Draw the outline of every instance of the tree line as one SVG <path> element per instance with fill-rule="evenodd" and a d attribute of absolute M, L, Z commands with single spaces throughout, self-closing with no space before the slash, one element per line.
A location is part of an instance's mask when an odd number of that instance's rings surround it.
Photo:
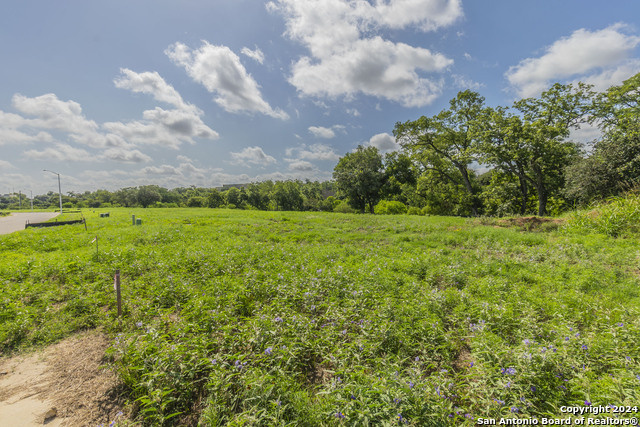
<path fill-rule="evenodd" d="M 104 189 L 81 193 L 69 192 L 63 196 L 63 208 L 136 207 L 198 207 L 273 210 L 304 210 L 395 214 L 399 213 L 467 216 L 544 215 L 551 214 L 637 189 L 640 181 L 640 73 L 603 92 L 595 92 L 591 86 L 580 83 L 564 85 L 556 84 L 539 96 L 516 101 L 510 106 L 487 107 L 481 94 L 468 90 L 459 92 L 446 109 L 432 116 L 396 123 L 393 132 L 401 150 L 383 155 L 377 148 L 360 146 L 341 157 L 334 168 L 332 181 L 266 181 L 219 188 L 185 187 L 168 189 L 155 185 L 123 188 L 112 192 Z M 30 209 L 30 201 L 23 193 L 0 196 L 0 209 Z M 598 129 L 600 135 L 588 144 L 572 140 L 571 131 L 587 125 Z M 58 193 L 50 192 L 33 198 L 33 208 L 58 208 Z"/>
<path fill-rule="evenodd" d="M 332 211 L 342 203 L 336 196 L 333 182 L 304 181 L 296 180 L 294 181 L 266 181 L 248 184 L 241 184 L 219 188 L 185 187 L 169 189 L 156 185 L 149 185 L 123 188 L 115 191 L 100 189 L 95 191 L 71 192 L 62 195 L 63 209 L 125 207 L 197 207 L 272 210 L 303 210 Z M 30 200 L 24 194 L 15 193 L 8 195 L 0 196 L 0 209 L 30 209 Z M 34 209 L 55 208 L 59 207 L 59 194 L 51 191 L 44 195 L 38 195 L 33 198 Z"/>
<path fill-rule="evenodd" d="M 591 86 L 583 84 L 554 85 L 538 97 L 519 100 L 509 107 L 487 107 L 481 94 L 469 90 L 460 92 L 450 102 L 448 108 L 433 116 L 395 123 L 394 135 L 402 150 L 392 155 L 382 156 L 375 147 L 360 147 L 340 159 L 334 170 L 336 186 L 354 208 L 362 212 L 374 212 L 381 201 L 396 201 L 408 208 L 420 208 L 422 213 L 465 216 L 531 214 L 546 215 L 632 190 L 637 187 L 640 180 L 640 73 L 621 84 L 601 93 L 595 92 Z M 587 125 L 597 128 L 601 136 L 586 144 L 571 140 L 571 131 Z"/>

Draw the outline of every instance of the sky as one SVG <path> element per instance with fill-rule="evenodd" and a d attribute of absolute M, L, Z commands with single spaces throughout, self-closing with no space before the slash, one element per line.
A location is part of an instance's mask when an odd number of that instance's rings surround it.
<path fill-rule="evenodd" d="M 601 91 L 640 72 L 640 2 L 633 0 L 520 0 L 187 0 L 67 1 L 26 0 L 1 3 L 0 17 L 0 194 L 14 192 L 41 194 L 58 189 L 56 173 L 60 174 L 63 193 L 156 184 L 168 188 L 195 186 L 215 187 L 227 184 L 290 179 L 329 180 L 339 158 L 359 146 L 375 146 L 385 153 L 399 149 L 392 133 L 395 123 L 438 114 L 459 91 L 471 89 L 485 97 L 487 106 L 508 106 L 520 98 L 537 96 L 554 83 L 588 82 Z M 586 128 L 580 137 L 588 140 L 595 132 Z"/>

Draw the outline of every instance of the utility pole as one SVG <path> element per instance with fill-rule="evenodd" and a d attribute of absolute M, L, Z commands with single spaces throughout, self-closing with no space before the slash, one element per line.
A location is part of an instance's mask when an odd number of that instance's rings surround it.
<path fill-rule="evenodd" d="M 56 174 L 58 178 L 59 194 L 59 199 L 60 211 L 61 215 L 63 213 L 62 206 L 61 184 L 60 181 L 60 174 L 56 172 L 49 170 L 44 169 L 43 171 L 47 171 Z"/>
<path fill-rule="evenodd" d="M 33 213 L 33 197 L 32 190 L 30 190 L 30 192 L 31 198 L 30 196 L 31 204 L 31 210 Z"/>

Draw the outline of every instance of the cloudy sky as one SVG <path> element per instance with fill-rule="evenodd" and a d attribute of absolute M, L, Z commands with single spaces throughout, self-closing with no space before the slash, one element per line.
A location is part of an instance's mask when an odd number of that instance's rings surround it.
<path fill-rule="evenodd" d="M 507 105 L 523 97 L 535 96 L 554 82 L 586 81 L 602 90 L 640 72 L 640 1 L 554 0 L 520 1 L 506 0 L 111 0 L 102 2 L 31 0 L 2 3 L 0 14 L 0 193 L 57 191 L 56 177 L 43 168 L 61 173 L 63 192 L 155 184 L 171 188 L 179 186 L 208 186 L 273 179 L 328 179 L 339 157 L 360 145 L 373 145 L 387 152 L 397 147 L 391 134 L 395 123 L 438 113 L 459 90 L 474 89 L 486 98 L 488 105 Z"/>

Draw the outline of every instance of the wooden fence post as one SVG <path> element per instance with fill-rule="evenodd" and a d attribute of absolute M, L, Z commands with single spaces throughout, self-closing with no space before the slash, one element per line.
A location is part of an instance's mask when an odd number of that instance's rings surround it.
<path fill-rule="evenodd" d="M 121 302 L 121 294 L 120 275 L 120 271 L 119 268 L 116 272 L 114 280 L 114 285 L 116 292 L 117 303 L 118 317 L 121 317 L 122 313 Z"/>

